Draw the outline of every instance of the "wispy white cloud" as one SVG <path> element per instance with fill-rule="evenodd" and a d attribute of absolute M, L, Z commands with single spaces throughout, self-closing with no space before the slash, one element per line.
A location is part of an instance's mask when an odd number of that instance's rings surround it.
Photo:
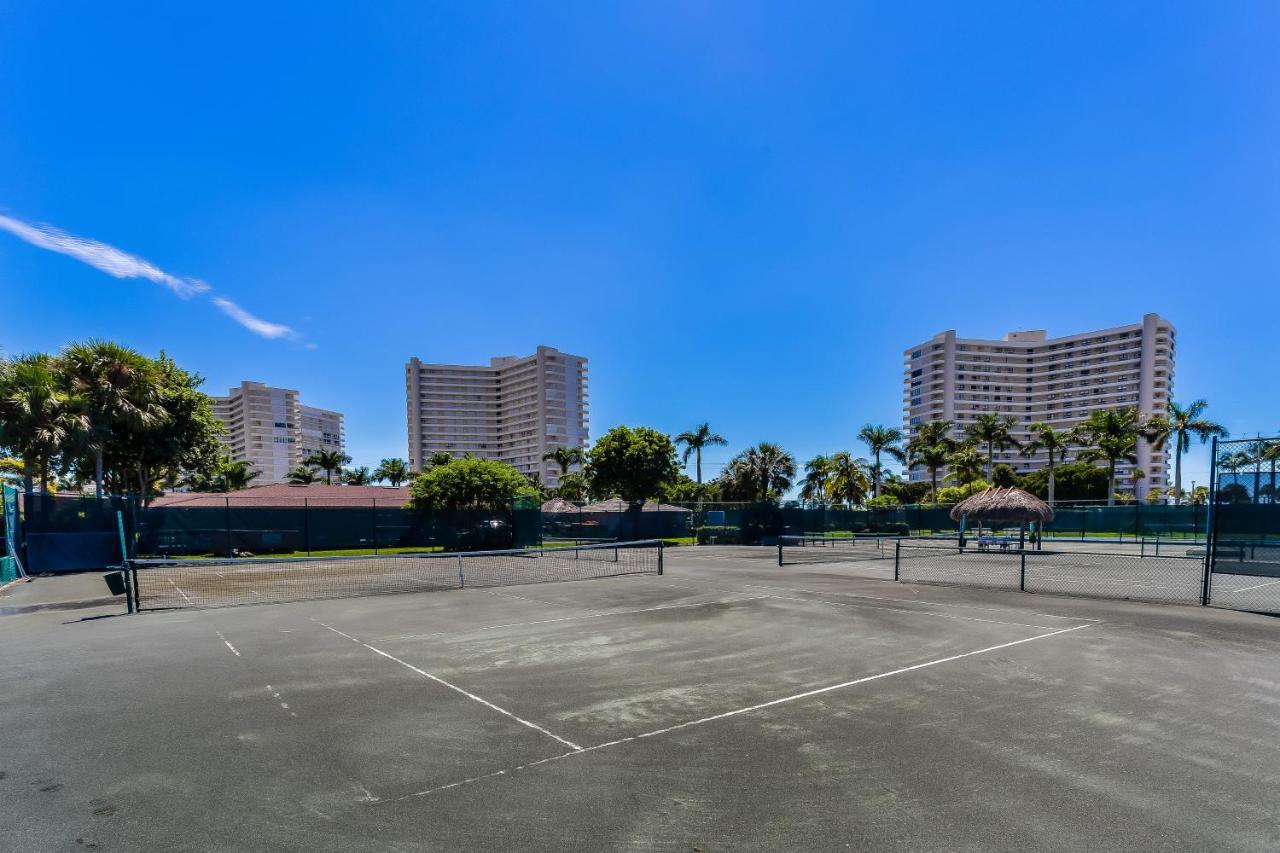
<path fill-rule="evenodd" d="M 167 287 L 180 297 L 185 298 L 208 291 L 209 285 L 196 279 L 170 275 L 147 261 L 101 242 L 68 234 L 52 226 L 38 223 L 33 224 L 0 214 L 0 228 L 9 232 L 35 246 L 63 254 L 81 261 L 117 278 L 143 278 Z"/>
<path fill-rule="evenodd" d="M 289 326 L 268 321 L 251 314 L 230 300 L 219 296 L 213 296 L 212 301 L 222 312 L 253 333 L 265 338 L 274 339 L 281 338 L 293 340 L 297 339 L 297 333 Z"/>
<path fill-rule="evenodd" d="M 225 297 L 210 294 L 211 286 L 199 279 L 171 275 L 143 259 L 101 242 L 68 234 L 48 224 L 26 222 L 0 213 L 0 228 L 35 246 L 72 257 L 117 278 L 143 278 L 164 286 L 183 299 L 206 293 L 220 311 L 254 334 L 269 339 L 283 339 L 298 342 L 302 338 L 292 327 L 255 316 Z M 303 343 L 309 349 L 315 349 L 315 344 Z"/>

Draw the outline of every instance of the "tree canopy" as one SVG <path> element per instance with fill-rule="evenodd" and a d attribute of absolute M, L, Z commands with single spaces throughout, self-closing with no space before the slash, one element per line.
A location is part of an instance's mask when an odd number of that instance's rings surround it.
<path fill-rule="evenodd" d="M 521 473 L 512 466 L 496 460 L 469 458 L 452 460 L 449 464 L 435 466 L 415 478 L 410 487 L 410 506 L 420 509 L 501 509 L 509 506 L 513 497 L 538 497 L 538 492 Z"/>
<path fill-rule="evenodd" d="M 584 473 L 590 494 L 597 498 L 617 496 L 630 503 L 637 504 L 658 495 L 663 486 L 675 481 L 678 473 L 677 452 L 673 443 L 667 435 L 651 428 L 619 426 L 612 429 L 599 439 L 588 452 Z"/>

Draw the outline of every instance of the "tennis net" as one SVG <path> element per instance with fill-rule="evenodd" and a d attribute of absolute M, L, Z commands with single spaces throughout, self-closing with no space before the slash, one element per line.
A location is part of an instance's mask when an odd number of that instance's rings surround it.
<path fill-rule="evenodd" d="M 132 560 L 129 564 L 133 610 L 201 608 L 478 587 L 488 587 L 589 579 L 648 573 L 663 574 L 663 546 L 659 539 L 598 545 L 478 552 L 408 554 L 342 557 Z"/>
<path fill-rule="evenodd" d="M 892 560 L 894 556 L 894 547 L 897 537 L 873 535 L 829 536 L 818 534 L 807 534 L 802 536 L 780 536 L 778 547 L 778 562 L 780 566 L 796 564 L 840 562 L 887 559 Z"/>

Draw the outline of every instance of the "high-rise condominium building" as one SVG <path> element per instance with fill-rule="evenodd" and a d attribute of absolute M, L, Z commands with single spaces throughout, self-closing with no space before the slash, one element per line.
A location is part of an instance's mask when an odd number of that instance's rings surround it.
<path fill-rule="evenodd" d="M 488 365 L 429 364 L 412 357 L 405 367 L 410 467 L 419 472 L 433 453 L 446 452 L 457 458 L 465 454 L 507 462 L 524 473 L 540 473 L 543 484 L 557 486 L 561 469 L 555 462 L 542 460 L 543 455 L 559 447 L 585 448 L 588 434 L 587 359 L 540 345 L 534 354 L 523 357 L 507 356 L 491 358 Z"/>
<path fill-rule="evenodd" d="M 285 482 L 290 471 L 313 453 L 324 451 L 344 452 L 343 414 L 300 404 L 297 390 L 269 387 L 260 382 L 244 381 L 225 396 L 212 397 L 214 413 L 226 428 L 224 439 L 233 460 L 248 461 L 260 474 L 255 483 Z"/>
<path fill-rule="evenodd" d="M 1096 410 L 1135 406 L 1143 415 L 1164 414 L 1173 389 L 1176 331 L 1169 321 L 1155 314 L 1146 314 L 1140 323 L 1048 339 L 1044 330 L 1012 332 L 1000 340 L 962 338 L 949 330 L 905 351 L 903 411 L 905 431 L 910 438 L 921 423 L 936 420 L 952 421 L 958 438 L 980 414 L 993 412 L 1012 416 L 1016 423 L 1013 436 L 1024 443 L 1031 439 L 1027 427 L 1042 421 L 1061 431 L 1076 426 Z M 1133 464 L 1119 464 L 1117 488 L 1135 491 L 1141 498 L 1149 488 L 1167 486 L 1167 455 L 1140 440 L 1137 446 L 1138 468 L 1146 477 L 1135 481 Z M 1048 461 L 1045 452 L 1027 458 L 1013 448 L 995 453 L 995 461 L 1009 464 L 1021 473 L 1043 468 Z M 929 480 L 928 472 L 918 465 L 909 473 L 912 480 Z M 1075 452 L 1067 452 L 1068 461 L 1075 459 Z"/>

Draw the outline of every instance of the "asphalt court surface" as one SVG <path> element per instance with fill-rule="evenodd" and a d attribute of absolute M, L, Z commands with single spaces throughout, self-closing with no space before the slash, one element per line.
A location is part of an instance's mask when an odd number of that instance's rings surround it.
<path fill-rule="evenodd" d="M 1275 850 L 1280 844 L 1275 789 L 1280 779 L 1280 623 L 1271 617 L 1213 609 L 890 582 L 892 563 L 776 566 L 776 549 L 669 549 L 665 574 L 90 619 L 50 612 L 0 618 L 0 722 L 7 734 L 0 764 L 0 848 L 16 850 L 482 850 L 726 850 L 790 848 L 888 850 Z"/>

